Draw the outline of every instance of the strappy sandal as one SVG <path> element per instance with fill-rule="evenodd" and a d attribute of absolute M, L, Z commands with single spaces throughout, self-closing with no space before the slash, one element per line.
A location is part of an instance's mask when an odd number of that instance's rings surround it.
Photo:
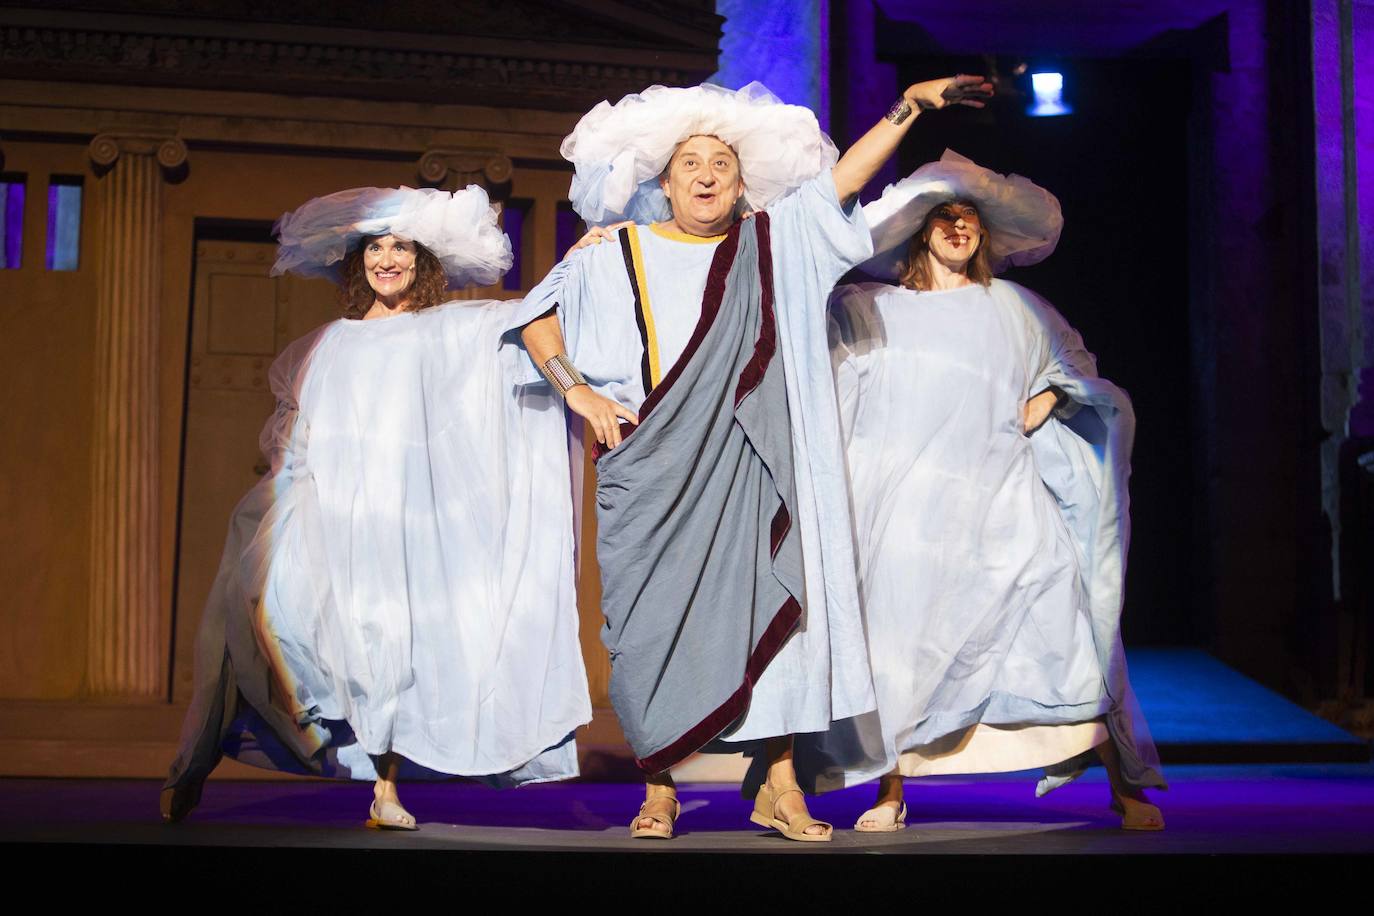
<path fill-rule="evenodd" d="M 680 816 L 681 806 L 676 796 L 664 792 L 645 799 L 640 808 L 639 812 L 630 824 L 630 838 L 672 839 L 674 833 L 675 820 Z M 656 802 L 664 798 L 671 800 L 673 804 L 673 811 L 671 815 L 655 813 L 647 813 L 646 809 L 651 802 Z M 666 826 L 666 833 L 654 827 L 640 827 L 640 821 L 646 818 L 650 819 L 654 824 Z"/>
<path fill-rule="evenodd" d="M 833 836 L 833 825 L 813 818 L 808 814 L 798 816 L 791 822 L 777 816 L 776 805 L 779 798 L 791 792 L 803 794 L 801 788 L 795 784 L 775 790 L 765 783 L 759 789 L 754 801 L 754 809 L 750 816 L 750 821 L 758 825 L 776 830 L 786 839 L 803 842 L 829 842 Z M 827 829 L 822 834 L 809 834 L 805 832 L 807 828 L 814 825 L 819 825 Z"/>
<path fill-rule="evenodd" d="M 880 804 L 864 812 L 857 820 L 853 829 L 858 832 L 865 832 L 882 833 L 899 831 L 906 828 L 907 807 L 903 801 L 897 810 L 886 804 Z M 871 826 L 864 826 L 864 821 L 871 821 L 876 822 Z"/>
<path fill-rule="evenodd" d="M 1129 812 L 1119 798 L 1114 796 L 1111 805 L 1111 809 L 1121 816 L 1121 828 L 1125 830 L 1142 831 L 1161 831 L 1165 829 L 1165 824 L 1162 813 L 1158 807 L 1145 801 L 1139 801 Z"/>
<path fill-rule="evenodd" d="M 419 829 L 413 816 L 397 802 L 374 800 L 369 810 L 370 817 L 366 824 L 367 828 L 383 830 L 392 830 L 415 831 Z"/>

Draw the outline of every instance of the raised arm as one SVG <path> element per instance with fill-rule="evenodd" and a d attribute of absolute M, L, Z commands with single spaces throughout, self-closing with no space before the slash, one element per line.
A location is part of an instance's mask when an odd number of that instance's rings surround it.
<path fill-rule="evenodd" d="M 919 83 L 908 87 L 889 113 L 848 149 L 832 170 L 838 199 L 843 203 L 860 192 L 895 151 L 900 142 L 922 111 L 938 109 L 957 104 L 980 108 L 993 93 L 993 85 L 981 76 L 961 75 Z"/>

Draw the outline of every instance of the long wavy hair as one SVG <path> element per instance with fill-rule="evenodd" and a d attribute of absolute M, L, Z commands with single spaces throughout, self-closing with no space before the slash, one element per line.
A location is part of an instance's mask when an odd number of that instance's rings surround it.
<path fill-rule="evenodd" d="M 921 228 L 912 238 L 908 250 L 908 254 L 900 281 L 902 286 L 917 291 L 928 291 L 931 287 L 929 255 L 930 224 L 939 207 L 932 208 Z M 994 277 L 988 252 L 990 239 L 986 225 L 980 223 L 980 241 L 977 249 L 967 265 L 966 273 L 969 279 L 986 287 Z M 952 201 L 951 203 L 971 206 L 977 211 L 976 205 L 968 201 Z"/>
<path fill-rule="evenodd" d="M 364 252 L 369 244 L 379 236 L 367 236 L 349 252 L 344 261 L 340 291 L 340 301 L 346 319 L 362 319 L 376 301 L 376 294 L 368 282 L 364 265 Z M 446 302 L 448 285 L 447 277 L 438 258 L 422 244 L 412 242 L 415 247 L 415 280 L 407 290 L 408 298 L 403 307 L 403 311 L 418 311 Z"/>

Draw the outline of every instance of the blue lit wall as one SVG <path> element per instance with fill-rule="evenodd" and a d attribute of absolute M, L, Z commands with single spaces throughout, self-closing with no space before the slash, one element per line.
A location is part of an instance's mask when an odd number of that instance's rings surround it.
<path fill-rule="evenodd" d="M 717 12 L 726 19 L 721 44 L 720 69 L 709 81 L 733 89 L 756 80 L 763 83 L 784 101 L 809 107 L 816 112 L 824 130 L 829 128 L 828 0 L 776 0 L 769 2 L 754 0 L 717 0 Z"/>

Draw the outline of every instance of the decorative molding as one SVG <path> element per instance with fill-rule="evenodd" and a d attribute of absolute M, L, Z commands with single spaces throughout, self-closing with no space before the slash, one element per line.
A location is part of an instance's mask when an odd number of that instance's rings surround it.
<path fill-rule="evenodd" d="M 423 153 L 418 162 L 418 173 L 423 182 L 447 190 L 458 190 L 470 184 L 478 184 L 489 192 L 498 186 L 508 183 L 512 178 L 514 166 L 510 158 L 499 151 L 443 148 L 435 148 Z"/>
<path fill-rule="evenodd" d="M 100 27 L 69 24 L 84 17 L 54 14 L 28 16 L 42 26 L 13 24 L 14 14 L 0 14 L 0 78 L 169 86 L 204 89 L 271 92 L 276 94 L 455 103 L 553 110 L 584 110 L 604 98 L 615 98 L 652 84 L 695 85 L 715 71 L 716 50 L 697 47 L 590 47 L 573 40 L 549 41 L 543 37 L 560 31 L 538 33 L 539 40 L 503 40 L 306 28 L 292 29 L 289 41 L 280 27 L 236 25 L 244 37 L 206 36 L 207 24 L 193 20 L 169 20 L 182 34 L 147 28 L 133 29 L 116 16 L 98 20 Z"/>
<path fill-rule="evenodd" d="M 387 36 L 419 33 L 440 38 L 463 38 L 486 43 L 516 39 L 567 42 L 615 47 L 650 46 L 664 50 L 715 49 L 724 17 L 716 13 L 714 0 L 501 0 L 388 0 L 385 17 L 380 17 L 374 0 L 335 0 L 328 4 L 293 4 L 269 0 L 42 0 L 42 4 L 7 12 L 0 22 L 47 26 L 58 17 L 83 26 L 118 29 L 143 28 L 160 35 L 181 32 L 222 36 L 260 35 L 266 32 L 345 34 L 367 32 L 369 42 L 383 43 Z"/>

